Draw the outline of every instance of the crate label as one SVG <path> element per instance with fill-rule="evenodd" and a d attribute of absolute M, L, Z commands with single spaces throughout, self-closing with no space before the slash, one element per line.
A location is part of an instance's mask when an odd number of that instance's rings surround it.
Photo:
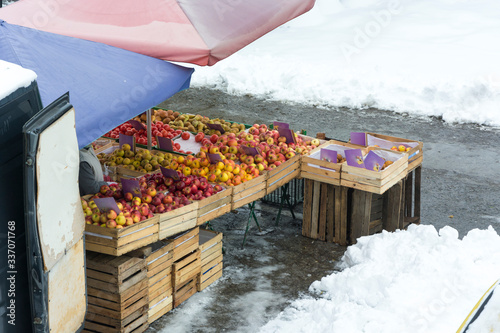
<path fill-rule="evenodd" d="M 366 136 L 365 132 L 351 132 L 350 135 L 350 142 L 353 144 L 359 145 L 366 146 Z"/>
<path fill-rule="evenodd" d="M 173 141 L 169 138 L 162 137 L 160 136 L 156 136 L 156 139 L 158 144 L 158 148 L 164 150 L 170 151 L 174 151 Z"/>
<path fill-rule="evenodd" d="M 242 145 L 241 147 L 244 153 L 247 155 L 256 156 L 254 155 L 260 154 L 260 152 L 257 147 L 252 147 L 244 146 Z"/>
<path fill-rule="evenodd" d="M 278 128 L 278 130 L 280 137 L 285 137 L 286 139 L 286 143 L 296 143 L 295 135 L 294 134 L 293 130 L 285 128 Z"/>
<path fill-rule="evenodd" d="M 180 179 L 178 174 L 175 170 L 167 168 L 160 166 L 160 169 L 163 176 L 167 178 L 171 178 L 175 180 L 179 180 Z"/>
<path fill-rule="evenodd" d="M 105 198 L 97 198 L 93 200 L 101 212 L 106 212 L 110 210 L 114 210 L 117 214 L 121 214 L 121 210 L 119 209 L 115 200 L 113 197 L 107 197 Z"/>
<path fill-rule="evenodd" d="M 145 130 L 146 129 L 144 125 L 140 122 L 135 120 L 131 120 L 127 121 L 132 125 L 132 127 L 139 131 L 141 130 Z"/>
<path fill-rule="evenodd" d="M 131 179 L 121 178 L 120 181 L 121 181 L 123 194 L 128 193 L 132 193 L 133 195 L 134 196 L 142 198 L 141 190 L 139 182 L 137 179 Z"/>
<path fill-rule="evenodd" d="M 279 128 L 288 129 L 289 129 L 289 124 L 287 123 L 275 121 L 273 123 L 273 128 L 274 130 L 278 130 Z"/>
<path fill-rule="evenodd" d="M 211 129 L 217 130 L 222 134 L 226 133 L 225 132 L 222 126 L 223 125 L 217 124 L 208 124 L 210 123 L 206 124 L 207 127 Z"/>
<path fill-rule="evenodd" d="M 337 152 L 336 150 L 326 149 L 322 149 L 324 148 L 320 149 L 320 160 L 321 160 L 333 163 L 337 163 Z"/>
<path fill-rule="evenodd" d="M 382 170 L 382 166 L 384 165 L 385 161 L 382 157 L 378 156 L 375 152 L 371 151 L 367 154 L 367 155 L 364 160 L 365 168 L 368 170 L 379 172 Z"/>
<path fill-rule="evenodd" d="M 134 136 L 130 136 L 120 133 L 119 136 L 119 146 L 121 149 L 124 144 L 128 144 L 130 146 L 132 151 L 135 152 L 136 150 L 136 145 L 135 138 Z"/>
<path fill-rule="evenodd" d="M 346 159 L 347 164 L 350 166 L 362 168 L 366 167 L 364 165 L 363 157 L 361 149 L 351 149 L 345 151 Z"/>
<path fill-rule="evenodd" d="M 214 163 L 222 162 L 222 159 L 220 155 L 216 153 L 217 154 L 213 154 L 209 153 L 208 156 L 209 159 L 211 164 L 216 164 Z"/>

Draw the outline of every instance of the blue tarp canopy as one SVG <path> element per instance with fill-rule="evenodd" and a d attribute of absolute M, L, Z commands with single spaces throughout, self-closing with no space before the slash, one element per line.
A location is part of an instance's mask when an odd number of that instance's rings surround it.
<path fill-rule="evenodd" d="M 70 92 L 70 100 L 76 111 L 76 130 L 80 148 L 90 143 L 110 130 L 137 115 L 159 104 L 178 92 L 189 87 L 191 75 L 194 70 L 173 64 L 157 59 L 100 43 L 64 36 L 10 24 L 0 19 L 0 59 L 13 63 L 34 71 L 37 75 L 37 81 L 43 105 L 46 106 L 66 92 Z"/>

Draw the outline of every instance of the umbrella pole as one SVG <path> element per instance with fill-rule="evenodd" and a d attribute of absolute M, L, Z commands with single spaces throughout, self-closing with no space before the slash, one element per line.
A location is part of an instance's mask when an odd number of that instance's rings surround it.
<path fill-rule="evenodd" d="M 150 150 L 152 149 L 152 145 L 151 128 L 151 109 L 149 109 L 146 111 L 147 115 L 147 144 L 148 150 Z"/>

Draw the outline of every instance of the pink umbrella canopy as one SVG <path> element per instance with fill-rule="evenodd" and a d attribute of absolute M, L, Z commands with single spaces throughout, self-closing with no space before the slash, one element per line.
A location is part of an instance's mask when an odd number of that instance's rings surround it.
<path fill-rule="evenodd" d="M 212 65 L 225 58 L 272 30 L 286 22 L 308 11 L 313 7 L 315 0 L 253 0 L 249 1 L 237 0 L 149 0 L 145 1 L 129 0 L 22 0 L 0 9 L 0 18 L 10 23 L 68 36 L 99 42 L 157 58 L 171 61 L 184 62 L 200 65 Z"/>

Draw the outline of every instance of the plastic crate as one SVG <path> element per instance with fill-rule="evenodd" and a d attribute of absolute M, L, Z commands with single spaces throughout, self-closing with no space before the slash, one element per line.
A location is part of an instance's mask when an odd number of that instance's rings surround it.
<path fill-rule="evenodd" d="M 298 179 L 296 178 L 291 180 L 288 184 L 288 189 L 286 195 L 288 193 L 291 206 L 294 207 L 299 204 L 303 202 L 304 198 L 304 179 Z M 281 187 L 271 193 L 264 196 L 261 201 L 267 204 L 276 205 L 281 205 L 282 187 Z"/>

